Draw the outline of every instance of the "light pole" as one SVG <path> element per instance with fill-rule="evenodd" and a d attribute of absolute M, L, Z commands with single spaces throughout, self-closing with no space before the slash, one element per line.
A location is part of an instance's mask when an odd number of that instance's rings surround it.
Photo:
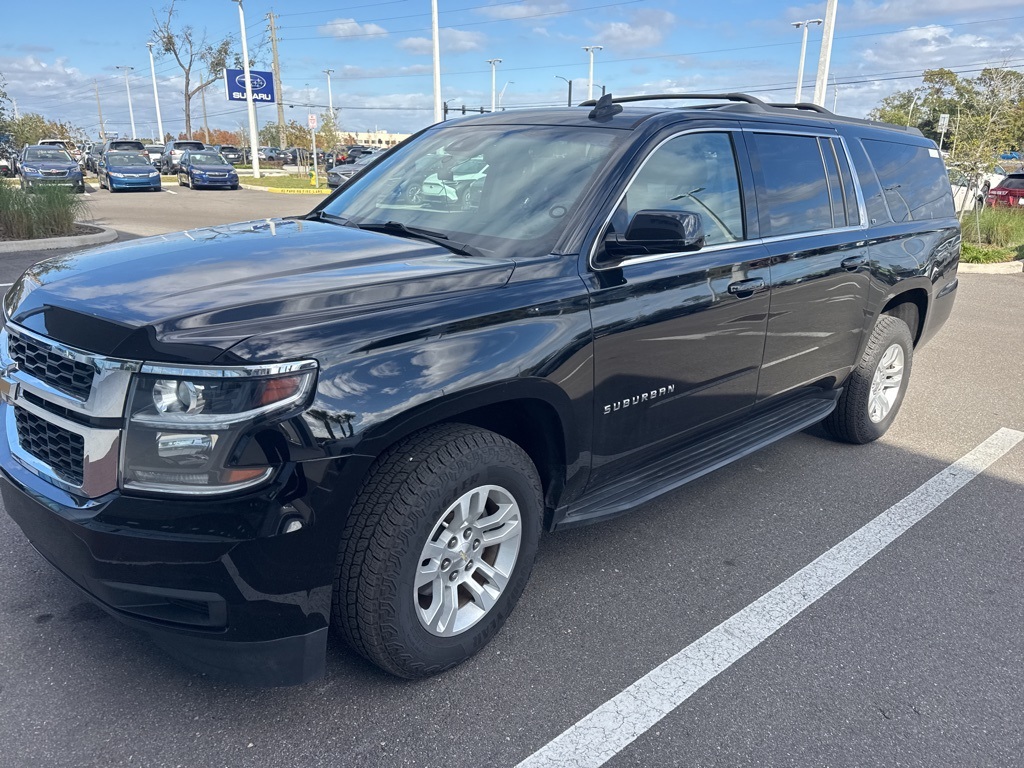
<path fill-rule="evenodd" d="M 241 36 L 242 53 L 248 111 L 250 140 L 250 155 L 254 178 L 260 178 L 260 173 L 258 153 L 258 135 L 257 131 L 255 107 L 253 99 L 249 59 L 247 48 L 247 43 L 243 4 L 242 0 L 231 0 L 238 4 Z"/>
<path fill-rule="evenodd" d="M 331 74 L 336 70 L 330 69 L 321 70 L 327 75 L 327 82 L 329 106 L 330 113 L 333 119 L 334 115 L 333 100 L 333 96 L 331 86 Z"/>
<path fill-rule="evenodd" d="M 570 107 L 572 106 L 572 80 L 561 76 L 555 75 L 555 77 L 564 81 L 568 83 L 568 95 L 567 106 Z"/>
<path fill-rule="evenodd" d="M 502 100 L 506 89 L 510 84 L 514 84 L 514 81 L 507 81 L 504 85 L 499 95 L 497 105 L 498 109 L 501 109 Z"/>
<path fill-rule="evenodd" d="M 129 75 L 132 70 L 134 70 L 134 67 L 125 65 L 117 65 L 115 69 L 125 70 L 125 79 L 129 110 L 132 138 L 136 138 L 136 131 L 131 96 L 129 81 Z"/>
<path fill-rule="evenodd" d="M 164 144 L 164 135 L 157 86 L 153 53 L 154 42 L 149 41 L 147 45 L 149 52 L 151 67 L 151 72 L 156 112 L 159 135 L 159 143 Z"/>
<path fill-rule="evenodd" d="M 584 46 L 583 50 L 587 51 L 589 55 L 588 95 L 588 100 L 593 100 L 593 93 L 594 61 L 594 52 L 597 51 L 603 50 L 603 46 Z"/>
<path fill-rule="evenodd" d="M 494 59 L 487 60 L 487 63 L 491 65 L 492 82 L 491 95 L 491 113 L 495 112 L 496 108 L 495 100 L 496 86 L 496 82 L 495 78 L 496 74 L 496 64 L 503 62 L 499 57 Z"/>
<path fill-rule="evenodd" d="M 800 52 L 798 72 L 795 95 L 795 103 L 800 103 L 802 95 L 802 87 L 809 25 L 822 25 L 823 19 L 813 19 L 796 22 L 792 22 L 792 26 L 802 30 L 802 40 Z"/>
<path fill-rule="evenodd" d="M 431 0 L 432 12 L 432 36 L 433 58 L 433 101 L 434 123 L 441 122 L 443 118 L 441 91 L 438 16 L 437 0 Z"/>
<path fill-rule="evenodd" d="M 824 106 L 827 88 L 829 71 L 833 42 L 838 0 L 827 0 L 826 11 L 822 33 L 822 38 L 813 101 L 817 106 Z"/>

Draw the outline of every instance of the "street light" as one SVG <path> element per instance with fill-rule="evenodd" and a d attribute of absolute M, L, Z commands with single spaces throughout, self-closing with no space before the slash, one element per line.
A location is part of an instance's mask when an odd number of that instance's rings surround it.
<path fill-rule="evenodd" d="M 118 65 L 114 68 L 121 70 L 121 69 L 125 70 L 125 81 L 128 100 L 132 138 L 136 139 L 136 133 L 129 81 L 129 73 L 134 70 L 134 67 L 125 65 Z"/>
<path fill-rule="evenodd" d="M 240 24 L 242 53 L 248 111 L 250 139 L 250 154 L 254 178 L 260 178 L 260 173 L 258 153 L 258 136 L 256 122 L 255 106 L 253 100 L 252 85 L 249 62 L 243 4 L 242 0 L 231 0 L 238 4 Z"/>
<path fill-rule="evenodd" d="M 802 28 L 802 41 L 799 60 L 799 64 L 795 96 L 795 103 L 800 103 L 802 95 L 802 86 L 809 25 L 822 25 L 823 19 L 812 19 L 792 23 L 792 25 L 798 29 Z"/>
<path fill-rule="evenodd" d="M 495 102 L 496 82 L 495 77 L 497 64 L 503 61 L 499 58 L 491 59 L 486 62 L 491 65 L 492 82 L 491 95 L 491 113 L 495 112 L 496 107 Z"/>
<path fill-rule="evenodd" d="M 443 118 L 441 89 L 438 14 L 437 0 L 432 0 L 431 6 L 433 64 L 433 114 L 435 123 L 441 122 Z"/>
<path fill-rule="evenodd" d="M 507 81 L 501 90 L 497 103 L 498 109 L 502 109 L 501 105 L 504 94 L 506 89 L 510 84 L 514 84 L 514 81 Z"/>
<path fill-rule="evenodd" d="M 561 76 L 555 75 L 556 79 L 561 79 L 568 83 L 568 95 L 567 106 L 572 108 L 572 80 Z"/>
<path fill-rule="evenodd" d="M 164 144 L 164 135 L 157 86 L 153 53 L 154 43 L 151 41 L 146 43 L 149 51 L 154 97 L 159 135 L 158 143 Z"/>
<path fill-rule="evenodd" d="M 583 49 L 588 52 L 589 56 L 588 94 L 588 100 L 593 100 L 593 88 L 594 84 L 593 80 L 594 72 L 594 52 L 597 51 L 603 50 L 603 46 L 583 46 Z"/>
<path fill-rule="evenodd" d="M 334 118 L 333 97 L 331 86 L 331 74 L 336 70 L 330 69 L 321 70 L 327 75 L 327 83 L 329 103 L 329 109 L 332 119 Z"/>

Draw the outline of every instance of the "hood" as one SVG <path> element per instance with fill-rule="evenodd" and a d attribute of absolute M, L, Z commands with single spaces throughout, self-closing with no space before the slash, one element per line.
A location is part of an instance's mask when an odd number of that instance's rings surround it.
<path fill-rule="evenodd" d="M 155 169 L 151 164 L 133 165 L 122 165 L 115 163 L 111 163 L 106 166 L 108 171 L 123 173 L 136 173 L 146 175 L 151 174 Z"/>
<path fill-rule="evenodd" d="M 234 167 L 229 164 L 191 164 L 190 167 L 195 170 L 203 172 L 230 172 L 235 170 Z"/>
<path fill-rule="evenodd" d="M 65 171 L 78 170 L 80 166 L 76 163 L 67 161 L 37 160 L 25 160 L 22 165 L 35 170 L 52 170 Z"/>
<path fill-rule="evenodd" d="M 50 259 L 33 266 L 13 285 L 4 299 L 5 316 L 22 326 L 75 347 L 118 357 L 194 363 L 211 362 L 223 351 L 251 335 L 429 299 L 463 291 L 504 285 L 512 274 L 512 261 L 457 256 L 434 244 L 315 221 L 268 219 L 147 238 Z"/>

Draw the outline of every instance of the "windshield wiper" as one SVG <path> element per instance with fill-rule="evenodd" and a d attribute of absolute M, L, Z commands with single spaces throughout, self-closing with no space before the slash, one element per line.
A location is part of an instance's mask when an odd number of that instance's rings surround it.
<path fill-rule="evenodd" d="M 453 242 L 446 234 L 416 227 L 410 227 L 401 222 L 391 220 L 381 224 L 374 224 L 366 223 L 359 225 L 361 229 L 401 235 L 415 239 L 424 240 L 441 246 L 456 254 L 477 257 L 482 257 L 482 252 L 466 244 Z"/>
<path fill-rule="evenodd" d="M 328 212 L 324 210 L 320 210 L 313 213 L 306 217 L 307 219 L 327 222 L 355 228 L 360 228 L 357 224 L 346 218 Z"/>

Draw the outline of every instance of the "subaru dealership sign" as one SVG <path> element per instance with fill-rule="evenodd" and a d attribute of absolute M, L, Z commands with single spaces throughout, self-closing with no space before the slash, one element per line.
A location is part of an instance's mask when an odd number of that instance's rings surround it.
<path fill-rule="evenodd" d="M 250 75 L 253 101 L 257 103 L 275 103 L 274 83 L 272 72 L 250 70 Z M 246 101 L 245 75 L 243 69 L 225 69 L 225 84 L 228 101 Z"/>

